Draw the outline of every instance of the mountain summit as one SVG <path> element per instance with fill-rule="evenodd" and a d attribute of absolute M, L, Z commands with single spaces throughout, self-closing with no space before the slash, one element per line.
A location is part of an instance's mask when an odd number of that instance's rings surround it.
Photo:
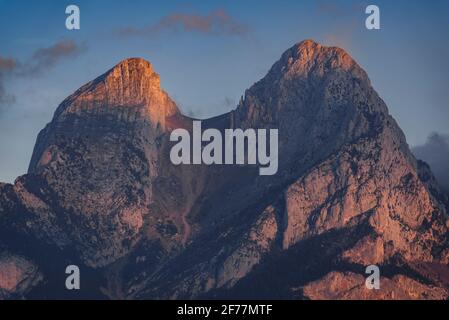
<path fill-rule="evenodd" d="M 181 127 L 191 131 L 192 119 L 181 114 L 175 104 L 160 87 L 159 77 L 147 61 L 135 58 L 125 60 L 101 76 L 85 85 L 62 102 L 51 121 L 39 134 L 27 174 L 18 178 L 14 185 L 0 183 L 0 297 L 38 297 L 181 298 L 414 299 L 449 298 L 448 198 L 440 189 L 427 165 L 413 158 L 402 132 L 360 66 L 343 49 L 323 46 L 307 39 L 288 49 L 264 77 L 247 90 L 236 109 L 226 114 L 202 121 L 203 128 L 279 129 L 279 170 L 275 176 L 259 176 L 256 168 L 249 166 L 173 166 L 169 158 L 171 130 Z M 86 272 L 90 285 L 73 295 L 62 289 L 59 276 L 73 262 Z M 381 270 L 381 290 L 368 290 L 365 286 L 365 267 L 375 264 Z M 18 270 L 13 276 L 7 271 Z"/>
<path fill-rule="evenodd" d="M 131 118 L 134 111 L 135 116 L 147 113 L 153 122 L 163 122 L 166 116 L 170 116 L 179 112 L 175 104 L 160 87 L 160 80 L 159 76 L 153 69 L 152 65 L 147 61 L 141 58 L 130 58 L 120 62 L 114 67 L 99 77 L 83 86 L 72 95 L 63 101 L 56 111 L 55 116 L 58 117 L 73 113 L 92 112 L 102 112 L 106 111 L 115 112 L 121 112 Z"/>

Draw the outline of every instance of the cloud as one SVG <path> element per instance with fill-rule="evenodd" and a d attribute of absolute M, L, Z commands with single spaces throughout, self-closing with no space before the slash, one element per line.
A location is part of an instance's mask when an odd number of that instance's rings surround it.
<path fill-rule="evenodd" d="M 65 40 L 56 43 L 49 47 L 43 48 L 36 50 L 29 61 L 21 68 L 22 73 L 27 74 L 33 74 L 42 72 L 47 70 L 55 66 L 59 62 L 64 59 L 77 56 L 86 50 L 86 44 L 78 44 L 70 40 Z"/>
<path fill-rule="evenodd" d="M 344 15 L 344 10 L 341 4 L 333 2 L 320 0 L 321 1 L 316 1 L 316 5 L 317 11 L 320 14 L 335 16 L 339 16 Z"/>
<path fill-rule="evenodd" d="M 365 14 L 365 9 L 370 3 L 365 1 L 355 3 L 341 2 L 332 1 L 328 0 L 318 0 L 315 2 L 316 10 L 319 15 L 326 15 L 335 18 L 340 18 L 349 16 L 355 14 Z"/>
<path fill-rule="evenodd" d="M 236 108 L 236 102 L 233 98 L 227 97 L 226 98 L 225 96 L 224 101 L 225 112 L 229 112 L 228 111 L 233 109 Z"/>
<path fill-rule="evenodd" d="M 0 112 L 6 106 L 10 105 L 14 103 L 15 103 L 15 96 L 7 93 L 5 89 L 2 80 L 3 82 L 3 78 L 0 75 Z"/>
<path fill-rule="evenodd" d="M 436 133 L 432 133 L 428 138 L 425 144 L 418 146 L 414 147 L 412 150 L 416 157 L 423 160 L 429 164 L 433 172 L 441 186 L 447 191 L 449 191 L 449 135 L 447 135 Z"/>
<path fill-rule="evenodd" d="M 365 9 L 368 3 L 364 1 L 360 1 L 355 3 L 351 2 L 323 0 L 317 0 L 315 3 L 315 7 L 317 15 L 330 22 L 331 27 L 323 34 L 323 42 L 328 45 L 336 46 L 344 48 L 348 50 L 353 47 L 357 34 L 364 26 Z"/>
<path fill-rule="evenodd" d="M 249 30 L 247 26 L 235 20 L 224 10 L 220 9 L 212 12 L 207 15 L 194 14 L 188 13 L 174 13 L 164 17 L 155 23 L 146 27 L 141 28 L 127 27 L 120 30 L 119 33 L 124 36 L 143 36 L 156 34 L 167 31 L 174 31 L 193 32 L 211 35 L 245 35 Z"/>
<path fill-rule="evenodd" d="M 0 110 L 1 112 L 2 107 L 14 103 L 15 99 L 16 98 L 12 95 L 8 94 L 7 93 L 4 87 L 4 78 L 12 74 L 17 67 L 17 63 L 14 59 L 10 58 L 0 57 Z"/>
<path fill-rule="evenodd" d="M 34 51 L 30 58 L 24 62 L 21 62 L 13 58 L 0 57 L 0 111 L 9 105 L 13 104 L 16 101 L 14 95 L 7 93 L 4 85 L 5 79 L 13 77 L 24 77 L 32 75 L 38 75 L 52 68 L 62 60 L 67 58 L 74 57 L 85 51 L 87 47 L 85 44 L 78 44 L 70 40 L 62 40 L 48 47 L 40 48 Z"/>
<path fill-rule="evenodd" d="M 15 69 L 17 64 L 15 60 L 11 58 L 6 58 L 0 57 L 0 73 L 6 72 L 10 72 Z"/>

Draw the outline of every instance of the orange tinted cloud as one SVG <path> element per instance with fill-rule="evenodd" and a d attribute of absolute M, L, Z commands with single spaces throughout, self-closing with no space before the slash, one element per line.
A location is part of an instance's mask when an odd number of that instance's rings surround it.
<path fill-rule="evenodd" d="M 186 13 L 174 13 L 164 17 L 152 25 L 142 28 L 128 27 L 120 30 L 120 35 L 149 35 L 165 31 L 174 31 L 195 32 L 214 35 L 242 35 L 248 32 L 248 28 L 247 26 L 236 21 L 224 10 L 220 9 L 212 12 L 207 15 L 203 15 Z"/>

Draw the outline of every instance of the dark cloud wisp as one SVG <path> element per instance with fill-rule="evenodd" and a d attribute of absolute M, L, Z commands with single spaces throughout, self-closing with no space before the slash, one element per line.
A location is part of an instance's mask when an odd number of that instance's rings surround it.
<path fill-rule="evenodd" d="M 86 50 L 86 44 L 78 44 L 70 40 L 62 40 L 48 47 L 36 49 L 30 58 L 23 62 L 21 62 L 13 58 L 0 57 L 0 109 L 15 102 L 15 96 L 7 93 L 4 84 L 6 79 L 14 77 L 23 77 L 35 75 L 38 75 L 52 68 L 62 60 L 67 58 L 74 57 L 78 55 Z"/>
<path fill-rule="evenodd" d="M 78 56 L 80 54 L 85 51 L 87 45 L 83 44 L 78 44 L 70 40 L 66 40 L 64 41 L 60 41 L 49 47 L 39 49 L 35 51 L 28 63 L 24 65 L 22 72 L 30 74 L 42 72 L 55 66 L 59 62 L 64 59 Z"/>
<path fill-rule="evenodd" d="M 237 21 L 233 18 L 224 10 L 217 10 L 205 15 L 186 13 L 174 13 L 162 18 L 155 23 L 143 28 L 128 27 L 124 28 L 119 31 L 120 35 L 125 36 L 144 36 L 157 34 L 166 31 L 172 31 L 193 32 L 212 35 L 245 35 L 249 30 L 247 26 Z"/>
<path fill-rule="evenodd" d="M 3 106 L 8 105 L 14 102 L 15 100 L 14 96 L 7 93 L 4 87 L 4 82 L 6 77 L 10 76 L 17 68 L 17 63 L 14 59 L 10 58 L 8 58 L 0 57 L 0 112 L 2 107 Z"/>
<path fill-rule="evenodd" d="M 430 166 L 432 171 L 436 177 L 441 186 L 449 193 L 449 135 L 445 135 L 437 133 L 432 133 L 428 138 L 425 144 L 418 146 L 414 147 L 412 150 L 416 157 L 427 162 Z"/>

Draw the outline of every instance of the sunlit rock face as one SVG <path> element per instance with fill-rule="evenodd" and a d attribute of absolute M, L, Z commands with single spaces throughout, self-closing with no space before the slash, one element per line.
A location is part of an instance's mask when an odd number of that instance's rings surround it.
<path fill-rule="evenodd" d="M 132 58 L 121 62 L 103 75 L 82 87 L 62 102 L 56 111 L 53 119 L 39 135 L 29 169 L 29 175 L 18 179 L 14 188 L 18 197 L 28 210 L 20 216 L 25 230 L 61 247 L 74 246 L 88 265 L 101 266 L 111 262 L 124 255 L 138 239 L 144 223 L 144 217 L 151 212 L 152 185 L 158 174 L 158 139 L 162 139 L 165 133 L 165 119 L 178 113 L 176 105 L 160 87 L 159 77 L 148 62 L 142 59 Z M 35 189 L 36 182 L 40 185 Z M 35 179 L 30 177 L 37 174 Z"/>
<path fill-rule="evenodd" d="M 121 119 L 126 120 L 131 122 L 143 118 L 150 122 L 156 126 L 164 126 L 166 117 L 171 116 L 179 112 L 175 104 L 161 88 L 159 75 L 153 69 L 152 65 L 144 59 L 138 58 L 129 58 L 121 62 L 101 76 L 85 85 L 63 101 L 56 111 L 54 120 L 62 121 L 71 114 L 112 114 Z"/>
<path fill-rule="evenodd" d="M 218 298 L 406 299 L 446 299 L 449 282 L 442 281 L 448 274 L 448 198 L 440 189 L 427 165 L 417 161 L 410 152 L 403 134 L 360 66 L 343 49 L 323 46 L 307 39 L 287 50 L 262 79 L 249 88 L 234 111 L 202 122 L 203 128 L 268 128 L 279 129 L 279 170 L 275 176 L 259 176 L 257 166 L 172 165 L 169 158 L 171 131 L 177 128 L 192 130 L 192 119 L 182 115 L 174 103 L 160 87 L 159 77 L 147 61 L 135 58 L 124 60 L 103 75 L 82 87 L 60 104 L 52 120 L 39 134 L 27 174 L 17 179 L 14 185 L 0 183 L 0 239 L 8 249 L 28 254 L 50 284 L 38 284 L 39 289 L 54 283 L 48 263 L 32 254 L 25 243 L 36 243 L 33 251 L 46 250 L 59 265 L 73 260 L 89 269 L 96 281 L 93 290 L 99 297 L 120 298 Z M 372 263 L 380 266 L 384 292 L 366 292 L 364 269 Z"/>
<path fill-rule="evenodd" d="M 43 277 L 38 268 L 35 264 L 23 257 L 11 254 L 5 251 L 0 251 L 0 300 L 6 299 L 19 298 L 23 298 L 29 291 L 43 280 Z"/>
<path fill-rule="evenodd" d="M 429 299 L 436 300 L 447 300 L 449 293 L 447 289 L 437 287 L 433 285 L 426 285 L 402 275 L 397 275 L 391 278 L 381 277 L 380 290 L 367 290 L 364 284 L 365 279 L 364 275 L 352 273 L 347 273 L 331 272 L 321 279 L 307 285 L 304 289 L 306 296 L 311 299 L 337 300 L 425 300 Z"/>

